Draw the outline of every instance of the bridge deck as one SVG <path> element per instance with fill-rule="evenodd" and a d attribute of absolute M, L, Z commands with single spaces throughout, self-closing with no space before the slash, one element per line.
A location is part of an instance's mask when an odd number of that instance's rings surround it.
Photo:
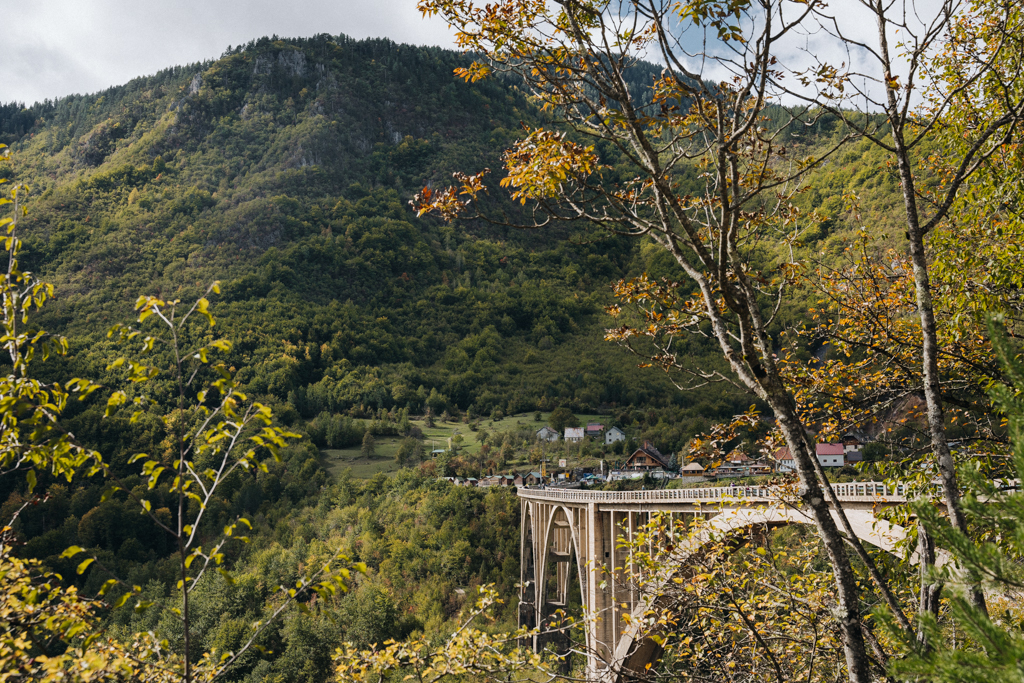
<path fill-rule="evenodd" d="M 795 499 L 795 489 L 775 486 L 733 486 L 729 487 L 716 487 L 665 489 L 638 491 L 592 491 L 552 487 L 527 487 L 518 489 L 518 496 L 522 498 L 583 504 L 592 503 L 610 504 L 619 503 L 635 504 L 640 503 L 659 504 L 684 503 L 724 503 L 730 505 L 745 505 Z M 852 482 L 832 485 L 840 502 L 861 503 L 901 503 L 906 501 L 903 486 L 889 487 L 879 482 Z"/>

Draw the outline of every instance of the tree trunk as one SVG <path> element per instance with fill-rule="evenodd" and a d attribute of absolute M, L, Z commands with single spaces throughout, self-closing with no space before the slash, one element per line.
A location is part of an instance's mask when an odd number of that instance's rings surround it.
<path fill-rule="evenodd" d="M 859 596 L 856 577 L 846 550 L 845 542 L 834 519 L 815 471 L 813 460 L 816 456 L 809 444 L 806 433 L 789 396 L 769 397 L 769 401 L 796 464 L 801 488 L 801 498 L 811 511 L 832 566 L 837 590 L 838 614 L 850 683 L 867 683 L 871 680 L 870 665 L 862 629 Z"/>
<path fill-rule="evenodd" d="M 934 541 L 922 524 L 918 523 L 918 556 L 920 572 L 919 617 L 928 614 L 938 617 L 939 601 L 942 590 L 942 584 L 930 582 L 928 574 L 934 566 L 935 560 L 935 550 Z M 920 621 L 917 630 L 917 641 L 925 651 L 930 647 Z"/>
<path fill-rule="evenodd" d="M 943 494 L 949 519 L 954 528 L 967 536 L 968 530 L 967 522 L 961 506 L 958 480 L 952 455 L 947 440 L 944 419 L 944 410 L 940 390 L 937 330 L 928 271 L 927 256 L 916 201 L 916 191 L 907 151 L 903 144 L 902 131 L 893 131 L 907 217 L 908 235 L 922 336 L 922 372 L 927 421 L 932 451 L 937 462 Z M 975 607 L 986 611 L 984 595 L 976 585 L 968 591 L 970 600 Z"/>
<path fill-rule="evenodd" d="M 937 462 L 949 519 L 954 528 L 966 535 L 968 530 L 966 519 L 961 506 L 955 466 L 946 437 L 943 404 L 940 391 L 937 330 L 930 284 L 927 259 L 916 194 L 916 187 L 910 156 L 905 141 L 901 111 L 893 89 L 887 86 L 887 117 L 892 128 L 892 135 L 907 220 L 907 235 L 912 263 L 917 305 L 922 330 L 922 372 L 927 421 L 933 454 Z M 893 84 L 886 31 L 884 9 L 880 0 L 876 0 L 875 10 L 878 22 L 881 52 L 884 62 L 886 83 Z M 986 609 L 984 595 L 978 587 L 972 587 L 968 592 L 972 604 L 982 610 Z"/>

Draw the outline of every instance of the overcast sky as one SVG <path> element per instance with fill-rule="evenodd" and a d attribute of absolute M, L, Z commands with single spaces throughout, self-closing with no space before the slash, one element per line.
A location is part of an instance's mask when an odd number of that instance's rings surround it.
<path fill-rule="evenodd" d="M 0 56 L 0 102 L 33 102 L 75 93 L 92 93 L 171 66 L 217 58 L 227 48 L 263 36 L 301 37 L 324 33 L 344 33 L 355 38 L 386 37 L 405 43 L 453 46 L 451 34 L 442 20 L 421 18 L 414 0 L 32 0 L 15 4 L 14 0 L 0 0 L 4 33 Z"/>
<path fill-rule="evenodd" d="M 225 49 L 263 36 L 304 37 L 322 33 L 344 33 L 355 38 L 386 37 L 405 43 L 453 47 L 453 34 L 441 19 L 423 19 L 416 8 L 417 0 L 26 0 L 0 0 L 4 34 L 0 57 L 0 102 L 32 102 L 74 94 L 93 93 L 169 67 L 218 58 Z M 859 67 L 863 55 L 849 54 L 821 31 L 800 31 L 778 46 L 780 60 L 792 68 L 805 69 L 816 57 L 837 64 L 852 62 Z M 855 1 L 843 1 L 839 19 L 852 37 L 872 43 L 873 23 Z M 939 0 L 905 0 L 925 8 L 930 16 Z M 726 78 L 727 74 L 708 65 L 705 77 Z M 868 73 L 877 71 L 876 65 L 867 65 Z"/>

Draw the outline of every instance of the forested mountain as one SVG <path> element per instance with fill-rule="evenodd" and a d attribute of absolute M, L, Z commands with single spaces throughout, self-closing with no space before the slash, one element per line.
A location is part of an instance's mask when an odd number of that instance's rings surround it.
<path fill-rule="evenodd" d="M 106 367 L 123 351 L 106 334 L 113 324 L 132 321 L 135 300 L 144 293 L 191 302 L 218 279 L 222 293 L 211 298 L 218 334 L 236 344 L 228 358 L 248 395 L 272 405 L 279 420 L 300 433 L 323 411 L 363 417 L 382 407 L 485 414 L 565 407 L 589 411 L 629 409 L 646 430 L 656 428 L 675 444 L 746 407 L 750 399 L 729 392 L 679 393 L 657 370 L 638 371 L 635 358 L 602 339 L 614 281 L 631 273 L 672 274 L 665 257 L 639 243 L 567 225 L 531 232 L 481 223 L 446 224 L 416 217 L 407 202 L 423 186 L 447 183 L 453 171 L 501 166 L 501 153 L 521 126 L 542 116 L 509 81 L 461 82 L 452 73 L 468 59 L 445 50 L 321 36 L 306 40 L 263 39 L 233 50 L 214 62 L 178 67 L 96 94 L 33 105 L 0 107 L 0 138 L 16 151 L 0 175 L 31 186 L 20 262 L 56 285 L 56 297 L 32 323 L 69 336 L 70 354 L 32 368 L 48 378 L 88 377 L 105 385 L 104 394 L 126 383 L 123 373 Z M 254 477 L 233 476 L 220 488 L 202 531 L 215 534 L 242 514 L 255 524 L 251 546 L 229 550 L 235 585 L 209 574 L 201 587 L 199 638 L 204 648 L 237 648 L 248 624 L 272 611 L 278 585 L 296 580 L 299 565 L 339 549 L 370 568 L 350 595 L 319 605 L 314 623 L 288 619 L 265 632 L 261 646 L 237 671 L 235 679 L 323 680 L 331 651 L 344 638 L 365 645 L 418 630 L 442 636 L 463 603 L 455 589 L 492 581 L 510 595 L 517 577 L 518 514 L 512 493 L 451 490 L 423 471 L 360 482 L 331 479 L 314 445 L 306 440 L 282 450 L 280 461 Z M 167 404 L 154 403 L 137 421 L 120 415 L 104 418 L 104 399 L 69 404 L 64 422 L 78 441 L 99 451 L 123 490 L 103 497 L 110 481 L 78 477 L 69 483 L 42 475 L 37 489 L 49 498 L 23 512 L 16 525 L 23 557 L 39 558 L 90 595 L 114 575 L 142 587 L 153 607 L 139 615 L 129 605 L 103 615 L 114 633 L 151 629 L 177 644 L 175 557 L 169 540 L 138 512 L 131 495 L 146 495 L 160 519 L 176 519 L 173 496 L 164 485 L 149 493 L 129 455 L 142 452 L 168 456 Z M 6 521 L 30 498 L 20 476 L 0 478 L 0 511 Z M 102 563 L 79 576 L 63 551 L 76 544 Z M 515 216 L 518 206 L 492 197 L 490 208 Z M 717 355 L 695 344 L 693 352 L 717 367 Z"/>
<path fill-rule="evenodd" d="M 638 374 L 628 355 L 600 341 L 611 284 L 622 275 L 654 268 L 637 243 L 562 226 L 536 233 L 483 224 L 445 226 L 431 219 L 416 219 L 406 203 L 418 188 L 448 182 L 452 171 L 501 166 L 500 156 L 519 126 L 541 116 L 512 84 L 495 79 L 468 85 L 452 75 L 467 59 L 449 51 L 327 36 L 303 40 L 263 39 L 232 50 L 215 62 L 175 68 L 96 94 L 3 111 L 3 136 L 19 150 L 14 176 L 33 186 L 24 260 L 58 286 L 57 327 L 71 332 L 78 372 L 96 377 L 107 360 L 103 336 L 111 323 L 125 319 L 139 293 L 186 299 L 217 278 L 225 292 L 215 303 L 226 335 L 238 344 L 235 363 L 249 391 L 291 401 L 304 416 L 365 406 L 422 409 L 431 389 L 441 394 L 444 407 L 483 414 L 552 408 L 561 403 L 590 410 L 618 405 L 698 406 L 691 414 L 724 418 L 744 404 L 718 392 L 706 397 L 681 395 L 656 372 Z"/>
<path fill-rule="evenodd" d="M 235 342 L 228 359 L 247 394 L 272 406 L 281 423 L 308 435 L 312 418 L 373 417 L 381 408 L 492 415 L 565 407 L 627 416 L 638 435 L 657 434 L 666 454 L 712 425 L 745 410 L 753 399 L 725 383 L 682 393 L 657 369 L 638 370 L 636 358 L 603 339 L 613 282 L 628 276 L 678 277 L 677 266 L 655 245 L 569 224 L 532 232 L 476 221 L 451 224 L 416 216 L 407 203 L 420 188 L 447 185 L 453 172 L 497 168 L 519 128 L 545 119 L 510 79 L 463 83 L 452 72 L 470 60 L 451 51 L 324 35 L 302 40 L 262 39 L 228 51 L 219 60 L 170 69 L 100 93 L 38 104 L 0 106 L 0 140 L 16 149 L 0 176 L 31 185 L 21 263 L 56 285 L 56 298 L 32 323 L 69 336 L 70 356 L 37 366 L 50 378 L 88 377 L 110 389 L 124 383 L 124 372 L 107 368 L 120 352 L 106 334 L 113 324 L 130 321 L 139 294 L 192 301 L 219 279 L 222 293 L 211 298 L 219 335 Z M 360 482 L 329 477 L 316 447 L 307 439 L 282 450 L 282 461 L 252 477 L 232 476 L 218 492 L 201 532 L 212 536 L 243 514 L 256 526 L 250 547 L 229 550 L 233 584 L 210 572 L 198 588 L 196 637 L 204 650 L 239 648 L 249 623 L 272 612 L 277 589 L 338 548 L 370 569 L 349 595 L 316 605 L 312 619 L 277 622 L 232 673 L 235 680 L 325 680 L 331 649 L 346 638 L 362 646 L 419 631 L 441 638 L 459 612 L 464 588 L 492 581 L 507 596 L 518 579 L 516 501 L 510 492 L 455 489 L 437 481 L 428 467 Z M 104 416 L 103 400 L 69 404 L 64 422 L 80 442 L 101 452 L 122 490 L 104 497 L 105 481 L 39 479 L 49 499 L 24 511 L 17 524 L 22 556 L 40 559 L 91 595 L 115 574 L 143 588 L 153 607 L 136 613 L 130 605 L 102 614 L 115 636 L 153 629 L 177 647 L 175 556 L 127 493 L 142 491 L 162 520 L 178 514 L 166 483 L 151 492 L 127 457 L 146 452 L 168 461 L 168 405 L 151 404 L 139 420 Z M 853 144 L 812 174 L 798 202 L 826 217 L 798 247 L 835 259 L 861 225 L 879 234 L 894 224 L 895 185 L 877 149 Z M 709 369 L 726 369 L 718 350 L 691 337 L 676 340 L 674 350 Z M 835 119 L 821 116 L 813 127 L 789 132 L 793 146 L 815 147 L 839 135 Z M 0 519 L 6 520 L 30 499 L 20 478 L 0 479 Z M 62 550 L 77 544 L 102 561 L 80 576 Z M 491 214 L 519 218 L 522 208 L 496 192 L 483 200 Z M 773 333 L 805 316 L 808 300 L 789 301 Z M 659 69 L 641 64 L 632 87 L 642 88 Z M 861 194 L 856 210 L 841 199 L 850 190 Z"/>

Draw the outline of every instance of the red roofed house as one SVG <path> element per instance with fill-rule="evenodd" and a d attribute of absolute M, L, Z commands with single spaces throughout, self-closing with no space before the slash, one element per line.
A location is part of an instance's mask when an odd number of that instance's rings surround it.
<path fill-rule="evenodd" d="M 816 448 L 816 456 L 823 467 L 843 467 L 846 463 L 844 446 L 840 443 L 817 443 Z M 776 469 L 779 473 L 793 472 L 797 470 L 794 458 L 787 447 L 781 447 L 774 454 Z"/>
<path fill-rule="evenodd" d="M 845 450 L 842 443 L 818 443 L 816 446 L 816 454 L 819 461 L 823 467 L 843 467 L 845 464 Z"/>
<path fill-rule="evenodd" d="M 734 451 L 727 456 L 725 461 L 717 468 L 715 474 L 719 477 L 738 477 L 750 475 L 750 458 L 740 451 Z"/>
<path fill-rule="evenodd" d="M 774 454 L 774 458 L 776 462 L 776 471 L 780 473 L 796 472 L 795 460 L 787 447 L 780 447 Z"/>

